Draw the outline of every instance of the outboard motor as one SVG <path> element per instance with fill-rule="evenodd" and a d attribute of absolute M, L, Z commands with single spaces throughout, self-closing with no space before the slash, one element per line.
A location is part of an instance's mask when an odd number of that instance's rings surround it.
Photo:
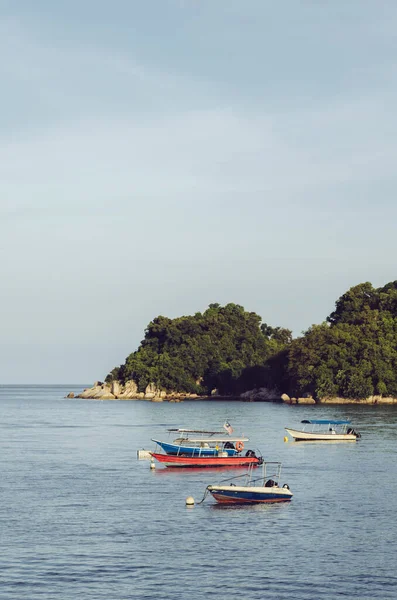
<path fill-rule="evenodd" d="M 265 486 L 266 487 L 275 487 L 277 485 L 275 481 L 271 479 L 270 479 L 266 481 Z"/>
<path fill-rule="evenodd" d="M 245 454 L 246 457 L 256 457 L 256 455 L 254 451 L 250 449 L 248 449 Z"/>
<path fill-rule="evenodd" d="M 349 428 L 347 431 L 348 434 L 352 434 L 356 436 L 358 439 L 361 438 L 361 434 L 360 433 L 355 431 L 353 428 Z"/>

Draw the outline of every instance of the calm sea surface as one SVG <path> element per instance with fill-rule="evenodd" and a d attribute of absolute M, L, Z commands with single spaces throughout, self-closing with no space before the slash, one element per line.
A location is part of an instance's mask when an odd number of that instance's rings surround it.
<path fill-rule="evenodd" d="M 263 403 L 217 402 L 152 403 L 145 401 L 92 401 L 63 398 L 70 391 L 80 391 L 83 386 L 0 386 L 0 599 L 107 599 L 145 598 L 194 600 L 240 598 L 246 600 L 266 598 L 304 600 L 347 598 L 397 598 L 397 409 L 393 407 L 321 407 L 287 406 Z M 151 437 L 162 437 L 166 427 L 220 427 L 225 419 L 252 439 L 246 447 L 260 449 L 266 459 L 283 461 L 282 483 L 287 482 L 294 494 L 291 504 L 232 507 L 217 506 L 212 498 L 191 508 L 185 506 L 185 498 L 191 494 L 198 502 L 203 496 L 206 485 L 227 477 L 232 471 L 149 469 L 149 462 L 136 460 L 136 451 L 141 448 L 152 449 Z M 358 443 L 332 444 L 297 444 L 284 442 L 284 426 L 297 424 L 302 418 L 350 418 L 363 437 Z"/>

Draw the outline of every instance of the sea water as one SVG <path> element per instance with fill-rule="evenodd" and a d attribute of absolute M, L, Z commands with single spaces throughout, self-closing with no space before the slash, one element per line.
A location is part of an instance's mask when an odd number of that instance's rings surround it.
<path fill-rule="evenodd" d="M 0 386 L 0 599 L 92 599 L 121 600 L 130 598 L 167 600 L 256 599 L 332 600 L 338 598 L 385 599 L 397 597 L 396 557 L 397 553 L 397 408 L 392 406 L 286 406 L 281 404 L 214 401 L 190 401 L 179 403 L 136 401 L 99 401 L 64 398 L 68 392 L 81 390 L 83 386 Z M 228 507 L 217 505 L 210 496 L 200 505 L 206 486 L 239 472 L 235 470 L 171 470 L 158 465 L 151 471 L 149 461 L 137 461 L 137 449 L 154 449 L 151 438 L 167 438 L 167 427 L 220 428 L 227 418 L 236 432 L 251 438 L 246 447 L 261 451 L 266 460 L 283 462 L 281 483 L 287 483 L 294 494 L 292 502 L 284 504 Z M 357 443 L 286 443 L 284 426 L 296 426 L 304 418 L 350 419 L 363 436 Z M 184 502 L 189 495 L 194 497 L 197 505 L 188 508 Z"/>

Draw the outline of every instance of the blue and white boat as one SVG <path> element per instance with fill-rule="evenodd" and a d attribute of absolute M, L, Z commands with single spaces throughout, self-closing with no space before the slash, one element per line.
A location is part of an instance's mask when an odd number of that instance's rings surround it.
<path fill-rule="evenodd" d="M 259 477 L 253 477 L 254 470 L 250 467 L 246 474 L 221 481 L 219 484 L 207 486 L 206 491 L 210 492 L 217 502 L 224 504 L 246 504 L 287 502 L 291 500 L 293 495 L 287 483 L 280 487 L 279 482 L 281 474 L 281 462 L 263 462 L 263 474 Z"/>
<path fill-rule="evenodd" d="M 177 433 L 178 437 L 171 442 L 166 442 L 152 438 L 152 439 L 167 455 L 190 456 L 200 457 L 225 456 L 235 456 L 240 454 L 244 448 L 244 443 L 249 441 L 247 437 L 239 436 L 232 437 L 220 431 L 197 430 L 191 429 L 168 429 L 169 433 Z"/>
<path fill-rule="evenodd" d="M 350 421 L 346 420 L 314 419 L 309 420 L 302 420 L 303 427 L 300 429 L 296 429 L 285 427 L 286 430 L 295 441 L 355 441 L 362 436 L 353 428 Z"/>

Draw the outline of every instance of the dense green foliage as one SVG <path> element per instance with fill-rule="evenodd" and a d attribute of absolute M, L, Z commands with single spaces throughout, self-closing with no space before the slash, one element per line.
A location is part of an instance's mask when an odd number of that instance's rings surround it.
<path fill-rule="evenodd" d="M 111 372 L 106 380 L 118 379 L 123 382 L 134 378 L 141 392 L 151 382 L 167 390 L 208 394 L 215 388 L 222 394 L 237 394 L 256 387 L 274 388 L 294 396 L 311 395 L 318 399 L 331 396 L 361 399 L 372 395 L 397 396 L 397 281 L 376 290 L 369 282 L 353 287 L 336 302 L 335 310 L 321 325 L 314 325 L 299 338 L 293 340 L 290 330 L 279 327 L 274 328 L 263 323 L 257 314 L 245 311 L 243 307 L 233 304 L 223 306 L 213 304 L 203 313 L 172 319 L 160 316 L 151 321 L 145 332 L 145 337 L 137 351 L 128 356 L 125 363 Z"/>
<path fill-rule="evenodd" d="M 301 338 L 294 341 L 289 350 L 288 374 L 290 381 L 290 390 L 297 394 L 308 393 L 319 399 L 329 396 L 335 396 L 361 399 L 372 395 L 397 396 L 397 281 L 375 290 L 370 283 L 361 284 L 352 288 L 337 301 L 335 310 L 328 318 L 327 323 L 312 326 Z"/>
<path fill-rule="evenodd" d="M 261 318 L 255 313 L 246 311 L 240 305 L 228 304 L 223 307 L 217 304 L 211 304 L 205 312 L 173 319 L 161 316 L 154 319 L 148 326 L 145 332 L 145 337 L 137 351 L 128 356 L 124 365 L 115 369 L 108 375 L 107 380 L 118 379 L 122 381 L 133 379 L 137 382 L 139 390 L 143 391 L 148 384 L 152 382 L 158 386 L 170 390 L 206 394 L 217 388 L 221 394 L 233 394 L 261 385 L 272 383 L 270 370 L 266 365 L 267 360 L 281 351 L 291 342 L 292 336 L 290 331 L 279 327 L 273 328 L 265 324 L 261 324 Z"/>

